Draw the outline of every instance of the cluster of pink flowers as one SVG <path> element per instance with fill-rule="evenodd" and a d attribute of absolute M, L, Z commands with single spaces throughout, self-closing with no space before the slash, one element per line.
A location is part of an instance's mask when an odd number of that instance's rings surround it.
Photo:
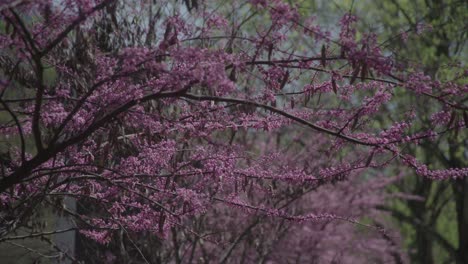
<path fill-rule="evenodd" d="M 282 1 L 250 0 L 248 12 L 266 14 L 267 23 L 260 25 L 253 18 L 234 25 L 218 10 L 203 2 L 204 7 L 181 15 L 176 9 L 153 16 L 157 21 L 138 19 L 128 22 L 125 14 L 138 11 L 124 2 L 114 6 L 112 1 L 23 1 L 14 9 L 2 10 L 1 15 L 13 32 L 0 36 L 1 56 L 9 58 L 24 75 L 4 71 L 9 79 L 0 81 L 0 111 L 11 119 L 0 123 L 1 136 L 12 140 L 8 160 L 2 158 L 2 174 L 0 180 L 0 208 L 15 217 L 20 217 L 20 208 L 29 210 L 32 200 L 61 202 L 65 196 L 92 206 L 93 213 L 64 212 L 80 220 L 82 234 L 102 244 L 111 244 L 119 230 L 134 233 L 147 233 L 161 239 L 178 236 L 171 232 L 179 232 L 187 236 L 224 228 L 214 216 L 231 225 L 228 235 L 216 231 L 212 237 L 226 244 L 242 232 L 236 223 L 262 222 L 259 226 L 285 232 L 277 221 L 288 220 L 288 227 L 299 235 L 295 241 L 290 233 L 284 235 L 290 242 L 274 234 L 257 233 L 268 241 L 279 241 L 276 246 L 264 244 L 266 248 L 285 247 L 272 255 L 283 264 L 295 246 L 303 251 L 324 249 L 324 255 L 315 258 L 329 260 L 332 254 L 342 250 L 359 264 L 359 254 L 347 248 L 355 241 L 362 253 L 375 254 L 351 226 L 368 213 L 376 219 L 380 216 L 375 207 L 385 202 L 384 188 L 393 182 L 380 176 L 381 169 L 400 160 L 418 175 L 439 180 L 467 177 L 468 168 L 430 169 L 408 153 L 407 147 L 444 136 L 443 128 L 453 121 L 450 130 L 462 130 L 467 110 L 461 99 L 468 86 L 455 82 L 438 82 L 421 73 L 406 74 L 397 70 L 381 48 L 375 34 L 357 34 L 356 17 L 348 13 L 340 20 L 340 35 L 336 39 L 309 20 L 303 25 L 297 7 Z M 437 105 L 439 112 L 426 114 L 433 122 L 433 128 L 415 132 L 410 130 L 420 126 L 419 119 L 395 103 L 402 86 Z M 120 41 L 110 51 L 103 48 L 106 40 L 97 36 L 105 21 L 117 28 L 116 22 L 141 31 L 111 29 L 103 35 Z M 396 251 L 377 231 L 368 235 L 388 257 Z M 291 51 L 291 43 L 304 46 L 318 40 L 324 43 L 321 49 Z M 43 80 L 46 67 L 53 68 L 55 75 L 49 83 Z M 23 24 L 21 19 L 32 14 L 42 18 Z M 210 235 L 198 235 L 197 240 L 211 239 Z M 247 260 L 259 252 L 248 251 Z M 196 257 L 202 250 L 198 248 L 192 252 Z M 379 174 L 374 178 L 363 172 Z M 178 4 L 167 5 L 168 9 L 175 8 Z M 248 26 L 253 30 L 239 31 Z M 219 247 L 212 251 L 221 254 Z"/>

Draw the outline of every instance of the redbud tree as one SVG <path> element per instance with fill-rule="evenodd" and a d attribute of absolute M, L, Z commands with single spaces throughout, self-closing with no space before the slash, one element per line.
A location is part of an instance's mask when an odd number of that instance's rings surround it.
<path fill-rule="evenodd" d="M 89 262 L 128 262 L 129 258 L 147 263 L 253 263 L 405 262 L 397 235 L 377 208 L 394 196 L 417 199 L 407 194 L 386 192 L 387 186 L 403 177 L 409 169 L 428 179 L 448 181 L 468 176 L 468 168 L 439 168 L 421 162 L 407 151 L 408 147 L 435 140 L 453 131 L 464 134 L 468 125 L 467 84 L 468 72 L 458 65 L 453 65 L 454 77 L 449 81 L 441 82 L 424 75 L 420 70 L 395 63 L 393 52 L 385 50 L 384 41 L 372 32 L 358 32 L 355 25 L 357 17 L 346 13 L 335 25 L 318 25 L 314 15 L 303 11 L 300 5 L 278 0 L 191 1 L 35 0 L 1 2 L 0 107 L 1 119 L 0 242 L 9 243 L 29 237 L 40 237 L 54 245 L 49 238 L 52 234 L 77 231 L 100 249 Z M 73 219 L 73 226 L 65 230 L 45 230 L 29 224 L 40 209 L 52 208 Z M 396 110 L 394 100 L 411 93 L 434 107 L 422 117 L 411 104 Z M 83 209 L 75 210 L 63 206 L 64 199 L 72 199 Z M 408 31 L 402 37 L 430 30 L 430 25 L 420 24 L 416 32 Z M 420 126 L 421 119 L 431 119 L 431 127 Z M 81 257 L 65 254 L 66 258 L 77 262 Z M 18 229 L 28 230 L 26 235 L 18 235 Z"/>

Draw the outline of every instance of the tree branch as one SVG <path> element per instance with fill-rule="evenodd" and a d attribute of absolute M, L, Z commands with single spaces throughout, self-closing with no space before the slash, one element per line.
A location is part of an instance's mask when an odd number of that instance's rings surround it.
<path fill-rule="evenodd" d="M 197 95 L 187 93 L 181 95 L 181 97 L 201 101 L 229 102 L 233 103 L 237 103 L 246 105 L 250 105 L 267 110 L 273 112 L 290 119 L 296 122 L 311 128 L 317 131 L 340 138 L 353 143 L 366 146 L 377 146 L 379 145 L 359 140 L 339 133 L 322 127 L 309 122 L 303 119 L 288 113 L 284 111 L 274 107 L 256 102 L 243 99 L 232 98 L 224 97 L 211 96 Z"/>

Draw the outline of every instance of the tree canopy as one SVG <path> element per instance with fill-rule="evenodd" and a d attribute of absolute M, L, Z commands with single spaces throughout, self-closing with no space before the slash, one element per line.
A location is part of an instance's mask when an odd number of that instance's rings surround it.
<path fill-rule="evenodd" d="M 17 243 L 27 238 L 41 238 L 57 250 L 62 250 L 49 237 L 54 234 L 77 231 L 83 240 L 92 245 L 88 256 L 63 253 L 57 256 L 76 262 L 101 263 L 103 258 L 112 263 L 252 263 L 354 263 L 407 262 L 398 230 L 389 220 L 388 201 L 395 197 L 415 202 L 422 196 L 401 190 L 389 191 L 390 185 L 403 182 L 410 172 L 429 182 L 451 182 L 455 186 L 466 183 L 468 168 L 462 163 L 442 163 L 421 157 L 416 149 L 425 145 L 425 155 L 465 142 L 468 123 L 468 70 L 464 64 L 449 65 L 451 74 L 439 79 L 424 63 L 409 63 L 400 59 L 398 48 L 392 47 L 376 32 L 358 27 L 358 17 L 349 11 L 333 24 L 320 25 L 314 15 L 305 13 L 299 4 L 280 0 L 218 1 L 189 0 L 185 1 L 47 0 L 34 1 L 20 0 L 0 3 L 1 24 L 0 87 L 1 174 L 0 179 L 0 242 L 20 247 L 44 257 L 43 253 Z M 69 229 L 56 229 L 35 224 L 45 207 L 73 220 Z M 409 24 L 410 30 L 397 33 L 391 38 L 421 38 L 433 30 L 430 23 Z M 77 204 L 76 209 L 65 206 L 67 199 Z"/>

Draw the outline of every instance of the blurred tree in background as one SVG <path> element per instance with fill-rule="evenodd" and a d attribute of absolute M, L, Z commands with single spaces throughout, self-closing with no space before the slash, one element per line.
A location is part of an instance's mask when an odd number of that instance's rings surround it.
<path fill-rule="evenodd" d="M 326 2 L 312 0 L 313 6 L 323 13 L 351 12 L 359 16 L 361 28 L 378 33 L 382 46 L 393 52 L 395 62 L 404 67 L 414 68 L 423 67 L 426 74 L 443 82 L 452 78 L 457 74 L 453 66 L 466 67 L 468 59 L 468 2 L 455 0 L 431 0 L 409 1 L 401 0 L 379 1 L 349 1 Z M 413 194 L 422 198 L 422 200 L 396 200 L 389 201 L 390 206 L 383 207 L 382 210 L 390 211 L 399 224 L 406 241 L 406 245 L 413 263 L 468 263 L 468 183 L 466 179 L 446 181 L 432 181 L 407 172 L 410 177 L 406 177 L 389 190 Z M 411 152 L 426 162 L 442 167 L 458 166 L 463 167 L 468 165 L 468 135 L 464 133 L 451 133 L 446 139 L 411 147 Z M 421 114 L 433 110 L 434 106 L 408 93 L 400 93 L 393 107 L 386 109 L 390 112 L 409 104 L 414 106 L 417 116 L 425 116 Z M 431 119 L 422 119 L 422 126 L 415 129 L 431 127 Z M 452 114 L 455 120 L 463 117 L 456 112 Z"/>
<path fill-rule="evenodd" d="M 3 253 L 21 262 L 18 251 L 33 256 L 23 262 L 51 260 L 92 263 L 267 263 L 405 263 L 407 252 L 413 263 L 467 263 L 468 200 L 467 161 L 466 52 L 466 3 L 459 1 L 264 1 L 111 1 L 7 1 L 1 4 L 0 104 L 1 154 L 0 201 L 0 241 Z M 401 246 L 399 233 L 403 234 L 405 246 Z"/>

